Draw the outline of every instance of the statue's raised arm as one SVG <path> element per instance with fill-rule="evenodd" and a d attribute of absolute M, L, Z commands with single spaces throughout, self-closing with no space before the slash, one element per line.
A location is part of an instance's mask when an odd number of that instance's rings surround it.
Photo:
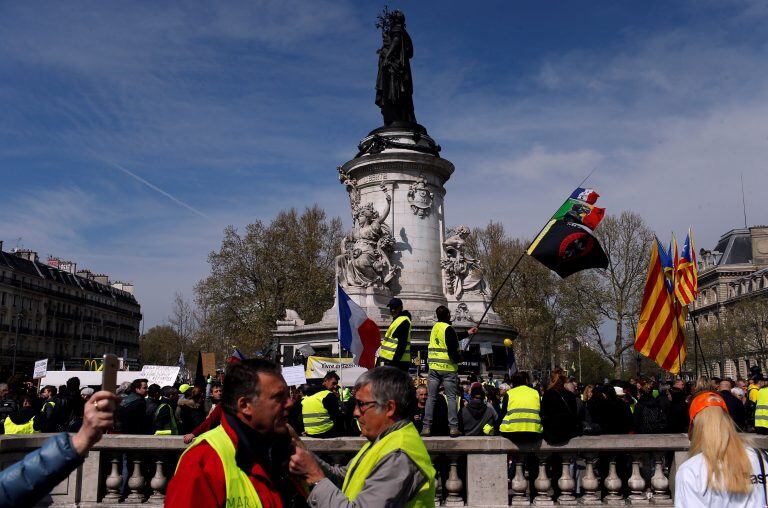
<path fill-rule="evenodd" d="M 392 198 L 384 184 L 380 184 L 380 188 L 385 195 L 386 201 L 387 202 L 386 207 L 379 217 L 378 222 L 382 225 L 387 218 L 391 208 L 391 204 Z"/>

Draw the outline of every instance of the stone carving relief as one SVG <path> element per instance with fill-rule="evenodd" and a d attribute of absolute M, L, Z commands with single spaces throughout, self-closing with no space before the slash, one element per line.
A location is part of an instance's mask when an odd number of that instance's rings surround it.
<path fill-rule="evenodd" d="M 434 195 L 428 188 L 427 182 L 424 176 L 420 175 L 419 180 L 411 184 L 407 194 L 409 203 L 413 213 L 421 218 L 428 216 L 431 211 L 434 199 Z"/>
<path fill-rule="evenodd" d="M 484 299 L 491 296 L 485 279 L 483 268 L 479 262 L 466 253 L 466 241 L 471 231 L 467 226 L 461 225 L 453 231 L 449 231 L 449 237 L 442 243 L 446 257 L 441 261 L 444 272 L 445 281 L 449 294 L 453 296 L 458 300 L 462 300 L 466 296 L 476 296 Z"/>
<path fill-rule="evenodd" d="M 474 321 L 469 311 L 468 305 L 464 302 L 460 302 L 457 307 L 455 314 L 453 317 L 453 321 L 458 323 L 459 322 L 474 322 Z"/>
<path fill-rule="evenodd" d="M 335 260 L 337 281 L 344 287 L 369 287 L 384 288 L 394 277 L 396 271 L 391 262 L 391 257 L 395 242 L 391 231 L 385 222 L 390 210 L 392 198 L 384 185 L 379 186 L 385 196 L 387 204 L 385 210 L 380 214 L 371 203 L 361 204 L 359 191 L 356 181 L 340 170 L 340 180 L 347 188 L 350 198 L 353 220 L 353 229 L 341 240 L 341 253 Z"/>

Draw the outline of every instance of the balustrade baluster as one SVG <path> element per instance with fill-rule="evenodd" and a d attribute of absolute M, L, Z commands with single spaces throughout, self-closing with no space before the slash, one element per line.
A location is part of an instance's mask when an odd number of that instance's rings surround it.
<path fill-rule="evenodd" d="M 122 482 L 122 475 L 119 473 L 120 469 L 120 460 L 117 458 L 111 458 L 111 473 L 106 477 L 105 484 L 107 493 L 101 501 L 105 503 L 118 503 L 120 497 L 119 492 Z"/>
<path fill-rule="evenodd" d="M 464 501 L 461 495 L 463 487 L 463 483 L 458 474 L 458 455 L 449 455 L 448 459 L 450 464 L 448 478 L 445 485 L 447 495 L 444 506 L 464 506 Z"/>
<path fill-rule="evenodd" d="M 142 461 L 138 459 L 133 460 L 134 466 L 133 472 L 128 481 L 128 486 L 130 493 L 126 498 L 124 502 L 127 504 L 138 504 L 144 502 L 144 495 L 143 490 L 146 483 L 141 470 Z"/>
<path fill-rule="evenodd" d="M 651 503 L 658 505 L 674 505 L 669 490 L 669 479 L 665 476 L 663 468 L 663 453 L 654 454 L 655 470 L 650 482 L 653 492 Z"/>
<path fill-rule="evenodd" d="M 579 504 L 586 505 L 598 505 L 602 504 L 600 498 L 599 485 L 599 481 L 594 472 L 595 456 L 585 456 L 585 473 L 580 484 L 584 495 L 579 500 Z"/>
<path fill-rule="evenodd" d="M 432 461 L 436 471 L 435 475 L 436 495 L 435 503 L 437 507 L 438 506 L 442 505 L 444 493 L 443 490 L 443 484 L 441 472 L 441 461 L 439 461 L 437 456 L 433 456 Z"/>
<path fill-rule="evenodd" d="M 528 494 L 528 481 L 524 475 L 523 471 L 524 461 L 525 457 L 521 454 L 516 457 L 515 464 L 515 474 L 511 481 L 512 499 L 511 506 L 528 506 L 530 502 Z"/>
<path fill-rule="evenodd" d="M 630 492 L 628 499 L 631 504 L 648 504 L 649 500 L 645 492 L 645 487 L 646 483 L 640 471 L 640 454 L 632 454 L 632 473 L 628 480 L 628 485 Z"/>
<path fill-rule="evenodd" d="M 552 485 L 552 481 L 548 476 L 546 470 L 546 464 L 545 455 L 538 455 L 538 475 L 534 483 L 534 485 L 537 491 L 537 494 L 533 501 L 533 505 L 555 505 L 550 492 Z"/>
<path fill-rule="evenodd" d="M 557 500 L 558 504 L 563 505 L 577 505 L 575 494 L 576 486 L 576 481 L 571 475 L 570 471 L 571 461 L 571 457 L 563 453 L 562 458 L 562 473 L 557 483 L 561 493 Z"/>
<path fill-rule="evenodd" d="M 605 487 L 608 493 L 603 500 L 607 503 L 614 503 L 623 501 L 620 491 L 622 487 L 622 482 L 616 471 L 616 457 L 612 456 L 609 463 L 609 472 L 604 481 Z"/>
<path fill-rule="evenodd" d="M 150 486 L 152 490 L 152 493 L 148 500 L 149 503 L 158 504 L 163 504 L 165 499 L 164 492 L 166 486 L 167 480 L 163 472 L 163 461 L 157 459 L 155 473 L 150 482 Z"/>

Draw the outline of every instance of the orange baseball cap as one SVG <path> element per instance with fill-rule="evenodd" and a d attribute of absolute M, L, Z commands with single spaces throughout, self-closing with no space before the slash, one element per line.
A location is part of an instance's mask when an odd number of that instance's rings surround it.
<path fill-rule="evenodd" d="M 697 414 L 707 407 L 715 406 L 720 407 L 728 414 L 728 410 L 725 401 L 722 396 L 715 392 L 705 391 L 695 396 L 691 402 L 689 409 L 689 417 L 691 426 Z"/>

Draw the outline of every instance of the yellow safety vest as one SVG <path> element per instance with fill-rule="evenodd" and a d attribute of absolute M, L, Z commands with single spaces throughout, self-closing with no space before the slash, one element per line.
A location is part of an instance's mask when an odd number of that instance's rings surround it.
<path fill-rule="evenodd" d="M 428 507 L 432 508 L 436 505 L 435 500 L 435 471 L 429 455 L 419 434 L 411 421 L 407 425 L 390 433 L 373 443 L 367 442 L 349 464 L 343 484 L 342 491 L 350 501 L 354 501 L 363 488 L 366 479 L 384 457 L 391 453 L 399 450 L 407 454 L 410 459 L 418 466 L 428 479 L 421 487 L 417 495 L 406 503 L 404 507 Z"/>
<path fill-rule="evenodd" d="M 757 397 L 755 415 L 755 427 L 759 427 L 768 428 L 768 387 L 759 389 Z"/>
<path fill-rule="evenodd" d="M 55 407 L 55 402 L 51 400 L 49 400 L 42 405 L 41 410 L 40 412 L 43 413 L 47 410 L 45 409 L 50 406 L 53 410 Z"/>
<path fill-rule="evenodd" d="M 170 429 L 156 430 L 153 435 L 179 435 L 178 428 L 173 409 L 168 403 L 163 403 L 158 405 L 154 415 L 154 419 L 157 419 L 161 410 L 164 406 L 169 408 L 170 414 L 170 424 L 169 422 Z"/>
<path fill-rule="evenodd" d="M 758 391 L 759 393 L 760 388 L 758 385 L 750 384 L 748 387 L 747 392 L 748 400 L 755 402 L 757 401 Z"/>
<path fill-rule="evenodd" d="M 402 315 L 395 318 L 388 328 L 382 341 L 380 349 L 380 358 L 387 360 L 393 360 L 398 344 L 397 339 L 393 337 L 394 332 L 404 320 L 408 322 L 408 332 L 406 348 L 400 360 L 404 362 L 411 362 L 411 356 L 410 348 L 411 338 L 411 320 L 406 316 Z"/>
<path fill-rule="evenodd" d="M 262 504 L 250 479 L 244 471 L 238 467 L 235 458 L 236 449 L 222 424 L 199 436 L 182 454 L 176 468 L 178 472 L 178 466 L 187 452 L 197 445 L 205 441 L 215 450 L 221 461 L 225 478 L 226 492 L 226 506 L 249 508 L 262 508 Z"/>
<path fill-rule="evenodd" d="M 34 426 L 34 417 L 27 422 L 22 424 L 16 424 L 12 422 L 10 417 L 6 417 L 4 424 L 4 432 L 6 435 L 21 434 L 31 434 L 35 433 Z"/>
<path fill-rule="evenodd" d="M 323 399 L 332 392 L 327 390 L 323 390 L 313 395 L 307 396 L 302 401 L 302 414 L 305 431 L 310 436 L 322 434 L 331 430 L 334 424 L 327 410 L 323 405 Z"/>
<path fill-rule="evenodd" d="M 508 400 L 507 411 L 500 427 L 500 432 L 527 432 L 542 433 L 543 429 L 540 417 L 540 399 L 538 391 L 525 385 L 521 385 L 508 391 Z"/>
<path fill-rule="evenodd" d="M 458 364 L 450 359 L 446 345 L 446 331 L 450 324 L 443 322 L 437 322 L 433 327 L 430 336 L 430 340 L 428 348 L 428 362 L 430 370 L 446 372 L 458 372 Z"/>

